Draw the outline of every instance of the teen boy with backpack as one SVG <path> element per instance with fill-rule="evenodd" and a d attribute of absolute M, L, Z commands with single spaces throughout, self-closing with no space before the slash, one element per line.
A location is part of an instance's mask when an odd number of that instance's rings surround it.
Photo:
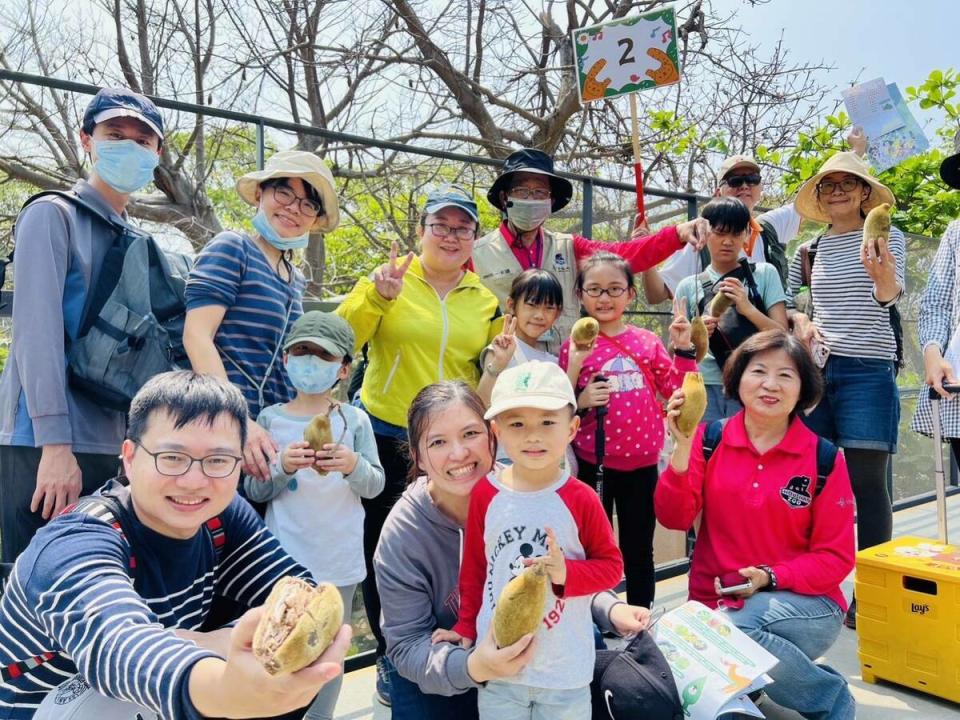
<path fill-rule="evenodd" d="M 0 538 L 2 542 L 2 561 L 11 563 L 45 522 L 83 494 L 91 492 L 118 469 L 117 454 L 125 432 L 124 413 L 111 410 L 77 393 L 67 383 L 66 358 L 70 342 L 77 336 L 91 289 L 96 287 L 106 255 L 114 240 L 116 231 L 83 207 L 63 196 L 48 195 L 29 203 L 18 216 L 15 229 L 16 259 L 14 266 L 13 337 L 9 357 L 0 382 Z M 82 149 L 91 156 L 92 169 L 87 180 L 78 180 L 70 193 L 115 221 L 124 223 L 130 195 L 150 182 L 157 167 L 163 135 L 163 120 L 156 106 L 147 98 L 124 88 L 104 88 L 91 100 L 84 114 L 80 135 Z"/>

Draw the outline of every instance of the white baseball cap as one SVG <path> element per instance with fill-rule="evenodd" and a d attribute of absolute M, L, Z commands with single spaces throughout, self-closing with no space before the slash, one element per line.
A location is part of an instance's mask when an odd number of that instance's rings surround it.
<path fill-rule="evenodd" d="M 483 418 L 489 420 L 508 410 L 519 408 L 532 408 L 544 410 L 558 410 L 569 404 L 576 411 L 576 399 L 573 388 L 565 372 L 556 363 L 540 361 L 531 361 L 507 369 L 499 375 L 492 391 L 490 406 Z"/>

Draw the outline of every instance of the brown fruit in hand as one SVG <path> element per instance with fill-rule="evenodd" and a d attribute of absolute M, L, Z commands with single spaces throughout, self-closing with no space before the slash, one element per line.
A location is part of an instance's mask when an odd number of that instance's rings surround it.
<path fill-rule="evenodd" d="M 890 203 L 882 203 L 869 211 L 864 221 L 863 236 L 863 246 L 872 246 L 873 253 L 876 255 L 879 251 L 875 242 L 878 238 L 882 238 L 885 242 L 889 242 L 891 224 Z"/>
<path fill-rule="evenodd" d="M 598 321 L 591 317 L 584 317 L 577 320 L 574 324 L 571 330 L 571 340 L 578 349 L 583 350 L 591 348 L 598 337 L 600 329 Z"/>
<path fill-rule="evenodd" d="M 503 648 L 513 644 L 527 634 L 536 633 L 543 618 L 547 589 L 547 574 L 545 568 L 538 563 L 525 569 L 506 584 L 500 594 L 494 611 L 493 624 L 494 637 L 499 648 Z"/>
<path fill-rule="evenodd" d="M 719 318 L 725 311 L 733 305 L 733 300 L 723 293 L 721 291 L 715 295 L 710 304 L 709 309 L 709 313 L 711 316 Z"/>
<path fill-rule="evenodd" d="M 263 607 L 263 614 L 254 634 L 253 643 L 254 656 L 271 675 L 295 672 L 315 662 L 333 641 L 342 625 L 344 609 L 339 591 L 331 583 L 322 583 L 315 588 L 299 578 L 285 577 L 275 584 Z"/>
<path fill-rule="evenodd" d="M 329 410 L 327 414 L 319 414 L 314 417 L 304 430 L 304 439 L 314 451 L 318 458 L 323 451 L 324 445 L 334 443 L 329 412 Z M 326 475 L 327 471 L 323 470 L 316 466 L 313 467 L 319 475 Z"/>
<path fill-rule="evenodd" d="M 698 363 L 703 360 L 708 348 L 709 342 L 708 332 L 701 316 L 697 314 L 691 322 L 691 341 L 695 347 L 696 359 Z"/>
<path fill-rule="evenodd" d="M 682 388 L 684 395 L 684 402 L 680 409 L 680 413 L 676 420 L 677 427 L 684 436 L 691 436 L 702 419 L 706 409 L 707 399 L 705 387 L 701 373 L 697 372 L 687 372 L 684 377 Z"/>

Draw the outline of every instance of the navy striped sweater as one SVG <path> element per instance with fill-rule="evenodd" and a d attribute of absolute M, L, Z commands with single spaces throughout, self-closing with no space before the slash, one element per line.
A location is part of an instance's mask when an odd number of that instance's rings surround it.
<path fill-rule="evenodd" d="M 248 235 L 226 230 L 215 236 L 199 254 L 186 286 L 186 310 L 212 305 L 227 308 L 214 339 L 229 379 L 242 390 L 250 408 L 251 416 L 255 418 L 264 407 L 292 400 L 292 395 L 280 354 L 271 362 L 286 333 L 286 329 L 302 314 L 302 297 L 306 279 L 295 269 L 292 282 L 288 284 L 280 277 L 259 248 Z M 263 382 L 263 404 L 259 402 L 257 386 Z M 284 323 L 289 305 L 289 319 Z"/>
<path fill-rule="evenodd" d="M 126 538 L 110 525 L 87 514 L 71 513 L 59 516 L 41 530 L 17 561 L 0 603 L 0 719 L 31 719 L 45 694 L 79 671 L 99 693 L 147 706 L 165 720 L 200 719 L 188 696 L 189 669 L 201 658 L 215 655 L 170 632 L 171 627 L 197 631 L 205 620 L 215 593 L 248 605 L 262 604 L 275 581 L 288 574 L 310 579 L 309 573 L 286 554 L 246 502 L 236 496 L 221 516 L 226 541 L 218 561 L 211 534 L 206 527 L 186 541 L 163 536 L 141 524 L 130 511 L 125 522 Z M 129 510 L 128 489 L 122 488 L 113 492 Z M 131 546 L 136 560 L 135 582 L 129 573 Z"/>

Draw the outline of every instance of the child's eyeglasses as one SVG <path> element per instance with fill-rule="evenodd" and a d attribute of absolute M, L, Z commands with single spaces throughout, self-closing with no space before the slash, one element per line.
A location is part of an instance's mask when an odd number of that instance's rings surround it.
<path fill-rule="evenodd" d="M 755 173 L 754 174 L 744 175 L 739 175 L 727 178 L 723 181 L 730 187 L 736 189 L 741 187 L 746 184 L 752 187 L 758 186 L 762 180 L 761 174 Z"/>
<path fill-rule="evenodd" d="M 592 287 L 583 289 L 583 293 L 592 298 L 598 298 L 605 294 L 612 298 L 616 298 L 621 296 L 628 291 L 629 288 L 618 286 L 608 288 Z"/>

